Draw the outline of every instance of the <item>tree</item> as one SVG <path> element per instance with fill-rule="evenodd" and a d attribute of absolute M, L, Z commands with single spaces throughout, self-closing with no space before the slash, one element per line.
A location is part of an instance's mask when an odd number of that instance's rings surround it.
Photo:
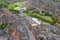
<path fill-rule="evenodd" d="M 0 23 L 0 28 L 1 30 L 5 28 L 5 26 L 6 28 L 8 24 L 6 23 Z"/>

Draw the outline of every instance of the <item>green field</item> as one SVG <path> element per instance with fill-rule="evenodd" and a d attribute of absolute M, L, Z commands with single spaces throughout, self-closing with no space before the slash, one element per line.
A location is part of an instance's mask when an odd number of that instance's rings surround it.
<path fill-rule="evenodd" d="M 45 22 L 52 24 L 52 25 L 56 23 L 56 18 L 53 16 L 49 14 L 47 15 L 38 14 L 40 13 L 38 11 L 34 11 L 30 10 L 31 11 L 28 10 L 24 12 L 26 13 L 26 14 L 32 17 L 34 17 L 40 19 Z"/>
<path fill-rule="evenodd" d="M 41 16 L 41 15 L 39 16 L 45 20 L 52 22 L 53 21 L 51 17 L 49 16 Z"/>

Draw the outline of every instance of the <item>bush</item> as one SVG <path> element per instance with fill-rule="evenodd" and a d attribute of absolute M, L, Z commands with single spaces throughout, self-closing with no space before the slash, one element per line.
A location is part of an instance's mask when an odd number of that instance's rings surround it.
<path fill-rule="evenodd" d="M 0 23 L 0 28 L 1 30 L 5 28 L 5 26 L 6 28 L 8 24 L 6 23 Z"/>
<path fill-rule="evenodd" d="M 8 3 L 4 0 L 0 0 L 0 8 L 2 6 L 6 8 L 8 7 L 9 3 Z"/>

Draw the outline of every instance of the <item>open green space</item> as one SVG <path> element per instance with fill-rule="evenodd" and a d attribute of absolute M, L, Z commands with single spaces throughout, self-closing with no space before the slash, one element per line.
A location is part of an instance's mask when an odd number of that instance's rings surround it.
<path fill-rule="evenodd" d="M 19 13 L 21 8 L 25 7 L 25 6 L 20 4 L 23 4 L 21 2 L 17 2 L 17 3 L 10 4 L 7 8 L 9 10 L 13 12 L 14 13 Z"/>
<path fill-rule="evenodd" d="M 18 3 L 10 4 L 7 9 L 15 13 L 19 13 L 19 9 L 21 8 L 20 3 L 19 1 Z"/>
<path fill-rule="evenodd" d="M 47 12 L 47 13 L 43 11 L 42 13 L 41 11 L 41 13 L 36 10 L 37 11 L 28 10 L 24 12 L 26 13 L 26 14 L 32 17 L 34 17 L 40 19 L 45 22 L 52 24 L 52 25 L 56 23 L 56 18 L 50 14 L 46 14 L 50 12 Z"/>

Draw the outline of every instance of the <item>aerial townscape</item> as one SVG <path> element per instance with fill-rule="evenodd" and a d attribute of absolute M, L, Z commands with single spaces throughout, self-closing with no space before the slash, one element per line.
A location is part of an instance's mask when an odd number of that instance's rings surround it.
<path fill-rule="evenodd" d="M 0 40 L 60 40 L 60 0 L 0 0 Z"/>

